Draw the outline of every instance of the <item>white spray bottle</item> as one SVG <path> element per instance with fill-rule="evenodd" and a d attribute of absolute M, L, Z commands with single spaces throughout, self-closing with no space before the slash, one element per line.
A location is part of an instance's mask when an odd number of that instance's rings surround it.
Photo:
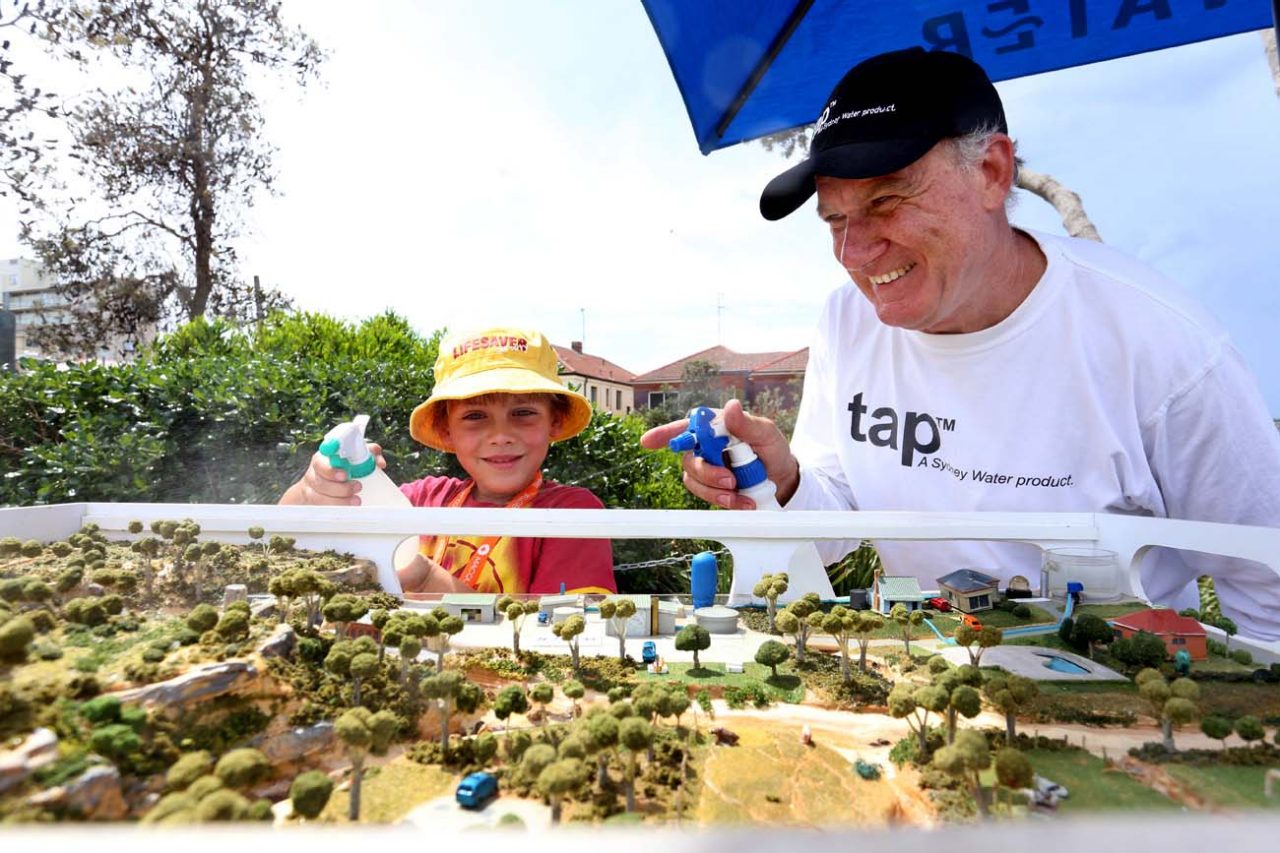
<path fill-rule="evenodd" d="M 349 422 L 341 424 L 327 433 L 319 448 L 319 452 L 327 457 L 332 467 L 346 471 L 351 479 L 362 484 L 358 495 L 362 506 L 410 507 L 411 503 L 387 474 L 377 467 L 376 459 L 369 451 L 363 434 L 370 418 L 362 413 Z"/>
<path fill-rule="evenodd" d="M 669 448 L 676 452 L 691 452 L 714 465 L 728 467 L 734 475 L 738 492 L 751 498 L 761 511 L 781 511 L 774 483 L 768 479 L 764 466 L 750 446 L 730 434 L 721 416 L 708 407 L 696 407 L 689 412 L 687 430 L 669 441 Z M 753 597 L 753 586 L 764 574 L 776 572 L 784 566 L 789 576 L 789 588 L 785 601 L 811 591 L 828 600 L 834 597 L 833 589 L 822 560 L 813 542 L 757 541 L 741 543 L 733 552 L 734 565 L 729 598 L 729 604 L 743 603 Z"/>

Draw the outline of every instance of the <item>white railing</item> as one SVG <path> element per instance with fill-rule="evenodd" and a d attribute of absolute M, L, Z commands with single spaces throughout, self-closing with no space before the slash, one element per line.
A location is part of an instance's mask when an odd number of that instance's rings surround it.
<path fill-rule="evenodd" d="M 296 537 L 298 547 L 344 551 L 375 562 L 385 587 L 399 590 L 393 567 L 394 550 L 407 538 L 423 533 L 619 539 L 676 538 L 720 541 L 733 555 L 736 587 L 750 589 L 754 576 L 778 570 L 795 547 L 804 541 L 861 539 L 894 540 L 980 540 L 1025 543 L 1047 548 L 1076 545 L 1104 548 L 1117 552 L 1124 592 L 1146 599 L 1137 567 L 1149 548 L 1163 546 L 1258 561 L 1280 575 L 1280 529 L 1090 513 L 761 512 L 638 510 L 467 509 L 421 508 L 409 509 L 192 504 L 79 503 L 37 507 L 0 509 L 0 535 L 47 540 L 65 537 L 89 521 L 114 534 L 127 537 L 128 522 L 191 518 L 201 524 L 203 535 L 238 544 L 249 542 L 248 529 L 257 524 L 271 533 Z"/>

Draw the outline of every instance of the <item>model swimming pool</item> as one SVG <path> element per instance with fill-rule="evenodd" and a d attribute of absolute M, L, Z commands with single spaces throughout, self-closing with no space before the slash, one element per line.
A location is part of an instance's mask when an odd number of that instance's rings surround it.
<path fill-rule="evenodd" d="M 1054 671 L 1071 674 L 1089 674 L 1090 670 L 1067 659 L 1054 655 L 1052 656 L 1041 656 L 1046 658 L 1044 666 Z"/>

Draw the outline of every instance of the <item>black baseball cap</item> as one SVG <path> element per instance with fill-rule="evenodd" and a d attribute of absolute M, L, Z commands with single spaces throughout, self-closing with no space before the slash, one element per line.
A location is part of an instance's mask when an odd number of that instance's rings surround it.
<path fill-rule="evenodd" d="M 876 55 L 857 64 L 838 83 L 823 106 L 807 159 L 773 179 L 761 194 L 760 211 L 767 220 L 778 220 L 792 213 L 816 192 L 814 178 L 818 175 L 843 178 L 870 178 L 892 173 L 915 162 L 942 139 L 961 136 L 984 127 L 1008 133 L 1001 99 L 983 69 L 971 59 L 956 53 L 915 47 Z"/>

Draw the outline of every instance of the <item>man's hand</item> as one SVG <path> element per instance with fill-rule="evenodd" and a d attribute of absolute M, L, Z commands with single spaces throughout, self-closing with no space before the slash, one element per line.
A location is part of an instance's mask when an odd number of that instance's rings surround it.
<path fill-rule="evenodd" d="M 320 505 L 357 506 L 362 503 L 359 497 L 360 483 L 351 481 L 346 471 L 332 467 L 325 456 L 317 452 L 313 456 L 304 476 L 287 490 L 279 502 L 280 505 Z M 369 452 L 375 456 L 377 467 L 383 470 L 386 466 L 386 460 L 382 455 L 380 445 L 368 442 Z"/>
<path fill-rule="evenodd" d="M 779 503 L 784 504 L 791 497 L 799 483 L 799 466 L 785 437 L 775 424 L 768 419 L 747 414 L 738 400 L 733 399 L 724 406 L 723 415 L 725 426 L 732 436 L 750 445 L 763 464 L 769 477 L 775 483 Z M 694 495 L 713 504 L 730 509 L 755 509 L 755 502 L 737 493 L 733 475 L 729 468 L 710 464 L 691 453 L 685 453 L 682 460 L 684 485 Z M 668 441 L 683 432 L 688 427 L 688 419 L 683 419 L 651 429 L 641 437 L 641 445 L 647 449 L 666 449 Z"/>

